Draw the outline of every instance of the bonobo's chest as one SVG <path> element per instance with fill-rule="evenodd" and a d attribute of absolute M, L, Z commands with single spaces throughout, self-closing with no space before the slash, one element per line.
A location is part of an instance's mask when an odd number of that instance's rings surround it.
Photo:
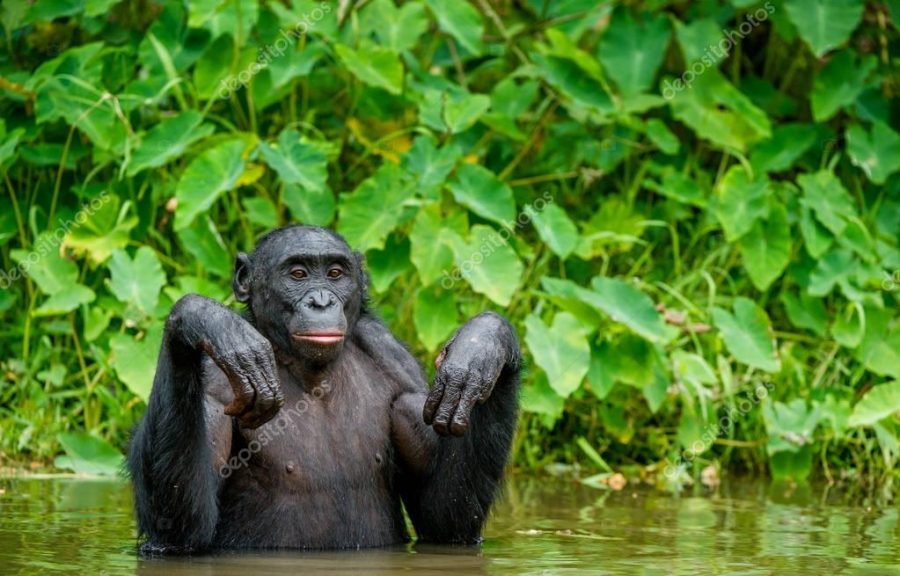
<path fill-rule="evenodd" d="M 274 419 L 255 430 L 238 430 L 231 454 L 240 464 L 247 462 L 244 472 L 262 486 L 275 487 L 300 495 L 331 491 L 337 488 L 366 491 L 385 487 L 393 473 L 390 438 L 390 406 L 394 393 L 391 383 L 378 373 L 367 357 L 357 358 L 351 357 L 336 367 L 333 374 L 315 386 L 303 386 L 284 367 L 279 372 L 286 403 Z"/>

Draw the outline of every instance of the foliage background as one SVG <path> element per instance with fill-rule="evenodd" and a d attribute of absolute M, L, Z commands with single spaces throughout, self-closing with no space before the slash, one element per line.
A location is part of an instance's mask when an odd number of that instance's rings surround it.
<path fill-rule="evenodd" d="M 577 466 L 599 486 L 616 470 L 675 486 L 689 481 L 711 465 L 802 480 L 812 472 L 830 478 L 895 478 L 900 438 L 900 321 L 896 310 L 900 287 L 900 138 L 898 134 L 897 3 L 830 0 L 596 2 L 592 0 L 431 0 L 347 2 L 76 0 L 30 2 L 3 0 L 0 51 L 0 248 L 4 273 L 0 280 L 0 450 L 6 462 L 55 459 L 58 467 L 102 472 L 115 465 L 148 395 L 164 318 L 174 301 L 189 291 L 229 300 L 231 259 L 268 228 L 292 222 L 333 226 L 367 256 L 375 308 L 428 366 L 455 326 L 486 307 L 504 312 L 520 331 L 528 362 L 514 465 L 532 469 Z"/>

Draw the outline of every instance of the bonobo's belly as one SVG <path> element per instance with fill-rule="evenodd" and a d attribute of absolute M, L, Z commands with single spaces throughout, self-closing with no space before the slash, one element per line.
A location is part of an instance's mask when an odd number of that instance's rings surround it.
<path fill-rule="evenodd" d="M 396 472 L 390 439 L 389 414 L 390 392 L 362 380 L 355 388 L 339 393 L 328 401 L 320 401 L 296 389 L 287 389 L 285 406 L 276 418 L 257 429 L 236 431 L 232 447 L 232 459 L 219 473 L 227 477 L 219 498 L 220 512 L 214 545 L 223 547 L 304 548 L 312 549 L 374 547 L 404 542 L 408 539 L 399 499 L 392 485 Z"/>

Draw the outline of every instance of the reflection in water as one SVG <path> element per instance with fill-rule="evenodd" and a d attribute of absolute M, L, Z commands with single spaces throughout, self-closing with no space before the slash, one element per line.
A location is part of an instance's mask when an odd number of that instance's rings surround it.
<path fill-rule="evenodd" d="M 0 574 L 51 574 L 55 573 L 168 575 L 173 574 L 294 574 L 298 572 L 363 575 L 376 574 L 531 574 L 744 575 L 900 575 L 900 516 L 896 507 L 881 507 L 867 500 L 809 489 L 788 490 L 758 482 L 725 484 L 712 494 L 673 496 L 631 487 L 616 493 L 602 492 L 574 483 L 536 478 L 514 479 L 488 526 L 485 543 L 480 549 L 412 545 L 395 548 L 344 552 L 229 553 L 189 558 L 139 559 L 136 555 L 129 486 L 120 482 L 64 479 L 0 479 Z"/>

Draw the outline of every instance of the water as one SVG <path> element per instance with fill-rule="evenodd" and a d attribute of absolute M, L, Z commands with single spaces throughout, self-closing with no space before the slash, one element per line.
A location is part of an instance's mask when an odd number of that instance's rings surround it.
<path fill-rule="evenodd" d="M 900 516 L 896 507 L 879 507 L 863 496 L 806 488 L 777 487 L 763 482 L 733 483 L 710 493 L 704 490 L 691 495 L 674 496 L 646 489 L 625 488 L 622 492 L 603 492 L 571 482 L 532 478 L 515 478 L 486 529 L 486 542 L 480 549 L 418 546 L 336 553 L 233 553 L 184 559 L 140 559 L 136 554 L 129 487 L 123 482 L 68 479 L 0 479 L 0 574 L 139 574 L 148 576 L 176 574 L 294 574 L 303 572 L 362 575 L 375 574 L 563 574 L 706 575 L 900 575 Z"/>

